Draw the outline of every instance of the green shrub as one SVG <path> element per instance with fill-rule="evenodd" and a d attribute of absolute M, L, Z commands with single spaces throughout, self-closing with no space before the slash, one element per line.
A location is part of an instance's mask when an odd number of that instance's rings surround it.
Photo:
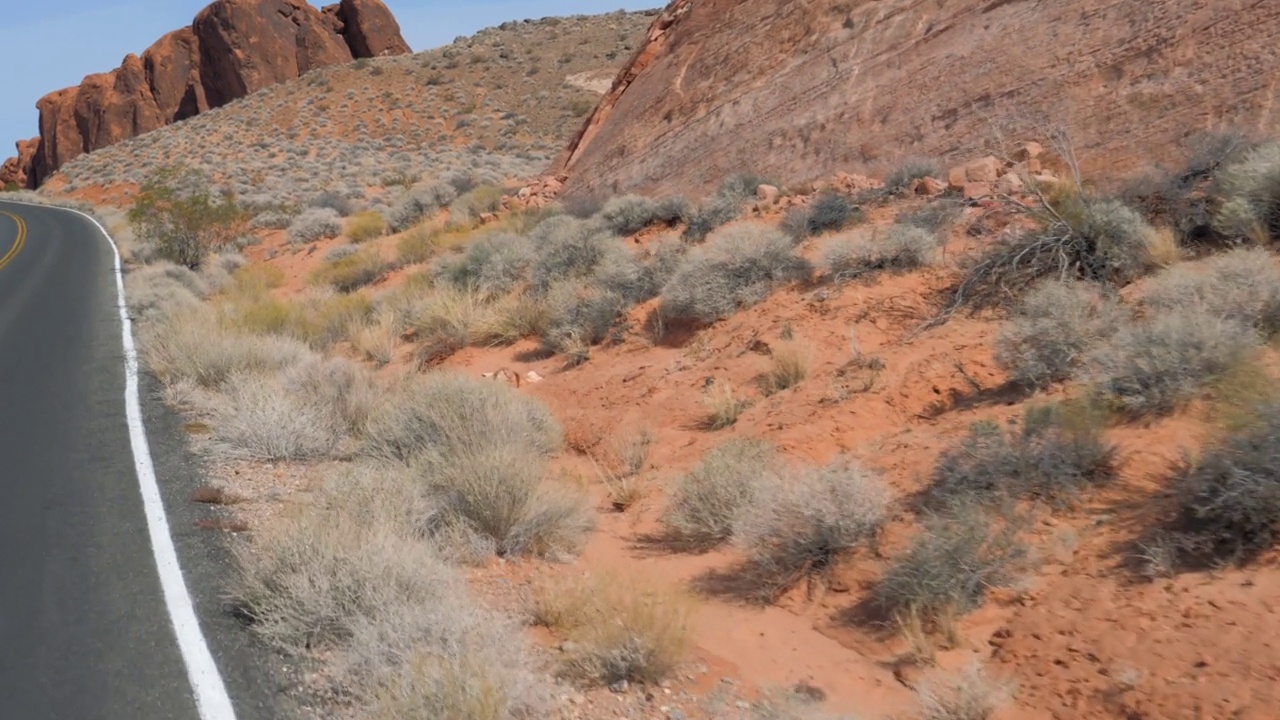
<path fill-rule="evenodd" d="M 386 232 L 386 222 L 382 215 L 375 210 L 368 210 L 357 214 L 350 218 L 347 224 L 346 235 L 352 242 L 360 243 L 380 237 Z"/>
<path fill-rule="evenodd" d="M 754 498 L 768 477 L 782 472 L 782 462 L 773 446 L 759 439 L 739 438 L 729 440 L 708 452 L 698 465 L 681 478 L 674 490 L 661 519 L 670 540 L 676 544 L 694 550 L 706 550 L 729 540 L 740 513 Z"/>
<path fill-rule="evenodd" d="M 231 196 L 216 196 L 210 191 L 204 178 L 182 167 L 168 167 L 158 171 L 142 184 L 128 216 L 140 241 L 153 247 L 157 257 L 191 269 L 197 269 L 208 253 L 227 244 L 241 232 L 244 221 L 244 215 Z"/>
<path fill-rule="evenodd" d="M 1082 364 L 1087 353 L 1118 330 L 1124 312 L 1115 300 L 1100 293 L 1094 285 L 1080 281 L 1042 281 L 1019 301 L 1010 320 L 1001 329 L 995 341 L 995 360 L 1006 370 L 1010 382 L 1024 387 L 1039 389 L 1069 378 Z"/>
<path fill-rule="evenodd" d="M 704 245 L 690 251 L 679 268 L 663 288 L 659 312 L 667 319 L 709 322 L 729 316 L 741 308 L 760 302 L 773 290 L 782 285 L 811 278 L 812 268 L 809 262 L 793 253 L 790 240 L 782 233 L 765 225 L 752 223 L 727 229 Z"/>
<path fill-rule="evenodd" d="M 1116 476 L 1116 448 L 1103 437 L 1106 418 L 1099 410 L 1080 403 L 1063 403 L 1029 408 L 1025 411 L 1020 426 L 1003 432 L 995 423 L 976 423 L 960 443 L 943 451 L 934 466 L 929 498 L 934 505 L 969 500 L 988 503 L 993 498 L 1036 498 L 1059 504 L 1072 500 L 1083 490 L 1111 482 Z"/>

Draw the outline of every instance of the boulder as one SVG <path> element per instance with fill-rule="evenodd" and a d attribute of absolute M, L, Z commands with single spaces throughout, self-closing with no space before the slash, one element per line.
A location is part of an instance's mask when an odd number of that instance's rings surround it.
<path fill-rule="evenodd" d="M 400 27 L 394 16 L 381 0 L 342 0 L 338 5 L 326 7 L 323 12 L 333 15 L 340 24 L 339 30 L 354 56 L 367 58 L 406 54 L 412 52 L 402 37 Z"/>
<path fill-rule="evenodd" d="M 4 161 L 0 168 L 0 188 L 16 185 L 20 188 L 27 188 L 29 184 L 28 174 L 30 173 L 33 159 L 41 140 L 37 137 L 29 140 L 21 140 L 16 143 L 17 155 Z"/>
<path fill-rule="evenodd" d="M 963 189 L 963 194 L 966 199 L 979 199 L 990 195 L 992 191 L 992 184 L 984 182 L 972 182 L 966 184 Z"/>
<path fill-rule="evenodd" d="M 1004 166 L 999 159 L 994 156 L 987 156 L 980 159 L 972 161 L 964 166 L 967 182 L 972 183 L 993 183 L 999 178 Z"/>

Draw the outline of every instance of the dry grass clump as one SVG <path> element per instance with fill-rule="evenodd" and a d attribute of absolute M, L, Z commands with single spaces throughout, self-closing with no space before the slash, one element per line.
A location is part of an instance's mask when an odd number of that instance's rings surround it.
<path fill-rule="evenodd" d="M 916 635 L 938 632 L 953 636 L 955 619 L 981 605 L 988 590 L 1009 585 L 1025 565 L 1028 549 L 1019 537 L 1019 529 L 1010 519 L 992 514 L 971 503 L 958 503 L 926 517 L 919 535 L 905 553 L 893 559 L 875 589 L 875 600 L 895 621 L 905 633 Z"/>
<path fill-rule="evenodd" d="M 402 329 L 394 312 L 384 310 L 378 312 L 368 321 L 355 321 L 348 325 L 347 336 L 354 349 L 367 359 L 381 365 L 391 363 Z"/>
<path fill-rule="evenodd" d="M 175 312 L 142 326 L 139 331 L 139 347 L 148 365 L 166 385 L 188 380 L 204 388 L 220 388 L 232 374 L 244 372 L 274 372 L 293 367 L 313 354 L 304 343 L 289 338 L 255 335 L 222 327 L 212 309 L 205 306 L 198 306 L 188 310 Z"/>
<path fill-rule="evenodd" d="M 1211 565 L 1222 561 L 1241 562 L 1250 560 L 1280 544 L 1280 405 L 1273 398 L 1252 409 L 1249 421 L 1234 429 L 1196 458 L 1187 460 L 1177 472 L 1172 486 L 1177 508 L 1173 529 L 1185 559 L 1198 564 Z"/>
<path fill-rule="evenodd" d="M 504 195 L 502 188 L 491 185 L 482 185 L 468 190 L 453 201 L 449 206 L 451 221 L 463 225 L 471 225 L 480 222 L 482 215 L 497 213 L 502 207 L 502 202 Z"/>
<path fill-rule="evenodd" d="M 546 299 L 527 292 L 516 292 L 507 295 L 490 305 L 488 313 L 474 330 L 473 337 L 475 341 L 489 345 L 499 346 L 512 344 L 522 339 L 542 334 L 550 323 L 551 309 Z"/>
<path fill-rule="evenodd" d="M 545 584 L 535 590 L 531 610 L 535 622 L 545 625 L 569 642 L 564 662 L 566 674 L 576 679 L 605 685 L 619 681 L 657 683 L 667 678 L 677 667 L 690 647 L 690 630 L 693 600 L 678 590 L 658 589 L 652 584 L 618 576 L 598 576 L 591 579 Z"/>
<path fill-rule="evenodd" d="M 773 345 L 771 351 L 771 364 L 761 380 L 761 388 L 766 395 L 771 395 L 798 385 L 808 376 L 811 359 L 811 351 L 809 347 L 796 341 L 785 341 Z"/>
<path fill-rule="evenodd" d="M 794 253 L 789 237 L 777 230 L 759 222 L 732 227 L 719 233 L 704 245 L 690 250 L 680 267 L 662 289 L 659 311 L 665 319 L 704 322 L 712 322 L 732 314 L 741 308 L 758 303 L 779 286 L 809 279 L 812 271 L 810 263 Z"/>
<path fill-rule="evenodd" d="M 605 340 L 620 318 L 631 306 L 631 302 L 624 296 L 600 284 L 581 281 L 566 281 L 555 284 L 545 298 L 548 318 L 540 333 L 543 346 L 557 353 L 589 352 L 589 347 Z"/>
<path fill-rule="evenodd" d="M 736 438 L 727 441 L 708 452 L 699 463 L 678 481 L 661 519 L 670 542 L 692 550 L 707 550 L 729 540 L 733 533 L 735 523 L 741 510 L 753 501 L 758 490 L 768 477 L 782 471 L 781 460 L 773 446 L 761 440 L 749 438 Z"/>
<path fill-rule="evenodd" d="M 751 400 L 739 395 L 730 383 L 724 382 L 713 385 L 702 398 L 702 403 L 707 413 L 702 420 L 702 427 L 707 430 L 720 430 L 730 427 L 736 423 L 741 414 L 751 407 Z"/>
<path fill-rule="evenodd" d="M 473 290 L 486 298 L 495 298 L 509 293 L 524 281 L 537 257 L 533 243 L 527 237 L 506 233 L 498 233 L 482 237 L 469 243 L 461 255 L 441 263 L 435 270 L 437 277 L 460 290 Z"/>
<path fill-rule="evenodd" d="M 914 270 L 932 264 L 943 239 L 935 232 L 909 224 L 893 224 L 882 235 L 858 233 L 833 237 L 827 244 L 824 256 L 824 264 L 828 278 L 837 283 L 868 278 L 883 272 L 898 273 Z"/>
<path fill-rule="evenodd" d="M 1171 313 L 1202 312 L 1211 316 L 1253 327 L 1264 336 L 1270 337 L 1280 331 L 1280 269 L 1271 253 L 1259 248 L 1239 248 L 1209 259 L 1200 267 L 1181 265 L 1171 268 L 1154 278 L 1143 302 L 1155 311 Z"/>
<path fill-rule="evenodd" d="M 197 274 L 184 267 L 161 261 L 130 272 L 125 278 L 126 295 L 131 319 L 143 323 L 177 312 L 190 311 L 199 306 L 202 298 L 207 290 Z"/>
<path fill-rule="evenodd" d="M 1114 298 L 1103 293 L 1096 285 L 1079 281 L 1048 280 L 1041 282 L 1020 299 L 1009 321 L 1001 329 L 995 341 L 995 360 L 1006 370 L 1010 382 L 1029 388 L 1039 389 L 1067 379 L 1082 365 L 1088 352 L 1118 331 L 1125 312 Z"/>
<path fill-rule="evenodd" d="M 763 593 L 773 595 L 806 579 L 826 577 L 837 558 L 871 544 L 888 515 L 889 491 L 879 477 L 848 458 L 841 457 L 821 468 L 805 468 L 797 472 L 764 475 L 758 490 L 739 511 L 734 523 L 734 541 L 745 550 L 753 577 L 757 579 Z"/>
<path fill-rule="evenodd" d="M 335 211 L 329 208 L 309 208 L 294 218 L 288 227 L 287 234 L 289 241 L 296 244 L 307 243 L 339 236 L 342 232 L 341 216 Z"/>
<path fill-rule="evenodd" d="M 397 241 L 397 262 L 401 265 L 409 265 L 424 262 L 429 259 L 440 250 L 436 231 L 429 225 L 424 223 L 414 226 L 403 234 Z"/>
<path fill-rule="evenodd" d="M 328 263 L 316 270 L 312 277 L 314 283 L 329 285 L 340 292 L 350 292 L 380 279 L 389 269 L 388 263 L 384 261 L 378 248 L 371 246 L 364 248 L 353 254 Z"/>
<path fill-rule="evenodd" d="M 419 341 L 418 354 L 419 364 L 428 367 L 436 364 L 476 340 L 492 321 L 491 309 L 476 292 L 471 290 L 455 290 L 445 286 L 411 297 L 398 311 L 405 326 L 413 331 Z"/>
<path fill-rule="evenodd" d="M 925 157 L 910 157 L 901 160 L 885 177 L 880 192 L 886 195 L 900 195 L 906 192 L 913 182 L 928 177 L 938 178 L 942 177 L 943 169 L 941 164 L 937 159 Z"/>
<path fill-rule="evenodd" d="M 387 222 L 377 210 L 366 210 L 351 217 L 347 223 L 345 234 L 353 243 L 360 243 L 380 237 L 386 232 Z"/>
<path fill-rule="evenodd" d="M 991 679 L 980 664 L 975 663 L 956 673 L 934 672 L 923 677 L 915 689 L 920 711 L 919 720 L 989 720 L 994 717 L 998 710 L 1012 700 L 1015 688 L 1011 683 Z"/>
<path fill-rule="evenodd" d="M 971 499 L 988 502 L 995 498 L 1035 498 L 1057 503 L 1069 502 L 1083 490 L 1108 483 L 1115 479 L 1117 470 L 1116 448 L 1103 437 L 1106 415 L 1084 403 L 1076 402 L 1029 407 L 1018 426 L 1005 432 L 993 422 L 977 423 L 960 443 L 943 451 L 934 467 L 930 499 L 946 504 Z"/>
<path fill-rule="evenodd" d="M 1221 170 L 1218 181 L 1224 201 L 1213 220 L 1214 228 L 1228 238 L 1265 243 L 1280 237 L 1280 142 L 1273 141 L 1249 150 L 1242 158 L 1227 165 Z"/>
<path fill-rule="evenodd" d="M 221 324 L 233 330 L 255 334 L 269 334 L 298 339 L 317 349 L 327 348 L 343 338 L 351 324 L 363 322 L 373 311 L 372 299 L 364 294 L 340 294 L 327 289 L 313 289 L 288 299 L 257 291 L 227 292 L 216 304 Z"/>
<path fill-rule="evenodd" d="M 1132 417 L 1168 414 L 1184 403 L 1240 362 L 1258 346 L 1258 336 L 1246 326 L 1199 311 L 1161 314 L 1145 322 L 1124 327 L 1088 357 L 1085 374 L 1102 401 L 1119 412 Z"/>

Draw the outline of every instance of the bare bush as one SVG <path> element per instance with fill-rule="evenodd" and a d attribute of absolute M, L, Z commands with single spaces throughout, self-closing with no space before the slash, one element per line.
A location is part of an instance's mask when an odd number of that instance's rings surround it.
<path fill-rule="evenodd" d="M 944 504 L 968 499 L 989 500 L 993 497 L 1019 498 L 1032 497 L 1058 503 L 1070 502 L 1080 491 L 1111 482 L 1116 476 L 1116 448 L 1103 437 L 1106 419 L 1098 410 L 1081 402 L 1028 407 L 1019 426 L 1004 432 L 995 423 L 977 423 L 960 443 L 943 451 L 936 462 L 932 477 L 931 498 Z"/>
<path fill-rule="evenodd" d="M 824 256 L 824 264 L 828 278 L 836 283 L 868 278 L 880 273 L 901 273 L 927 266 L 933 262 L 942 241 L 936 233 L 912 225 L 896 224 L 891 226 L 881 235 L 861 233 L 835 236 L 827 243 Z"/>
<path fill-rule="evenodd" d="M 228 457 L 266 461 L 289 460 L 311 460 L 331 455 L 343 445 L 346 429 L 337 409 L 320 397 L 291 390 L 280 378 L 252 373 L 232 375 L 224 385 L 224 395 L 214 407 L 213 439 L 217 449 Z"/>
<path fill-rule="evenodd" d="M 1256 334 L 1246 326 L 1199 312 L 1161 314 L 1145 322 L 1124 327 L 1088 357 L 1085 374 L 1103 401 L 1128 416 L 1160 415 L 1171 412 L 1238 363 L 1259 344 Z"/>
<path fill-rule="evenodd" d="M 1068 378 L 1081 366 L 1090 350 L 1113 335 L 1119 328 L 1125 312 L 1114 298 L 1103 294 L 1095 285 L 1079 281 L 1042 281 L 1019 301 L 1009 321 L 1001 329 L 995 341 L 995 360 L 1006 370 L 1010 382 L 1030 388 L 1043 388 Z"/>
<path fill-rule="evenodd" d="M 884 177 L 882 192 L 889 195 L 899 195 L 907 191 L 913 181 L 929 177 L 938 178 L 942 176 L 943 169 L 939 161 L 933 158 L 921 157 L 910 157 L 902 160 Z"/>
<path fill-rule="evenodd" d="M 772 445 L 758 439 L 736 438 L 727 441 L 708 452 L 698 465 L 680 479 L 662 516 L 662 521 L 672 542 L 696 550 L 705 550 L 725 542 L 732 536 L 734 524 L 743 508 L 752 502 L 758 490 L 768 477 L 782 471 L 781 461 Z"/>
<path fill-rule="evenodd" d="M 774 289 L 784 284 L 809 279 L 813 270 L 808 261 L 794 254 L 789 239 L 782 233 L 765 225 L 752 223 L 727 229 L 708 241 L 706 245 L 691 250 L 680 267 L 663 288 L 659 312 L 667 319 L 709 322 L 729 316 L 741 308 L 760 302 Z"/>
<path fill-rule="evenodd" d="M 1240 323 L 1252 327 L 1268 338 L 1280 332 L 1280 268 L 1271 254 L 1259 248 L 1240 248 L 1209 259 L 1199 268 L 1188 265 L 1178 265 L 1164 272 L 1153 280 L 1144 298 L 1145 304 L 1159 312 L 1173 313 L 1202 312 L 1221 319 Z"/>
<path fill-rule="evenodd" d="M 889 493 L 880 478 L 848 458 L 841 457 L 821 468 L 806 468 L 800 471 L 766 475 L 758 491 L 740 511 L 734 523 L 734 542 L 743 548 L 762 589 L 772 594 L 791 587 L 805 578 L 826 576 L 837 558 L 872 543 L 887 514 Z"/>

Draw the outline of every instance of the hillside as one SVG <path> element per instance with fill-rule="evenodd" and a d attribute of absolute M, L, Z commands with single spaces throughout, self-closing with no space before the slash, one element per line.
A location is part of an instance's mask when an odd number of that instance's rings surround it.
<path fill-rule="evenodd" d="M 338 187 L 362 197 L 365 191 L 458 170 L 492 181 L 537 176 L 577 128 L 602 94 L 598 78 L 614 75 L 637 45 L 654 13 L 617 13 L 505 23 L 444 47 L 405 56 L 371 59 L 313 71 L 300 81 L 274 85 L 208 113 L 79 158 L 65 166 L 50 189 L 73 193 L 105 186 L 123 189 L 142 183 L 156 168 L 180 160 L 243 196 L 264 204 L 281 203 Z"/>
<path fill-rule="evenodd" d="M 318 10 L 304 0 L 217 0 L 200 11 L 191 25 L 164 35 L 140 55 L 128 54 L 116 70 L 87 76 L 80 85 L 52 92 L 38 100 L 40 136 L 17 144 L 18 155 L 0 166 L 0 184 L 37 188 L 66 163 L 79 156 L 218 107 L 272 84 L 295 79 L 313 69 L 360 58 L 391 56 L 410 52 L 394 17 L 381 0 L 345 0 Z"/>
<path fill-rule="evenodd" d="M 569 193 L 706 191 L 731 172 L 757 172 L 784 183 L 805 181 L 841 170 L 879 169 L 909 155 L 954 159 L 999 142 L 1000 136 L 1043 135 L 1047 129 L 1065 128 L 1074 136 L 1084 169 L 1112 175 L 1157 160 L 1189 135 L 1215 127 L 1237 126 L 1269 131 L 1276 123 L 1272 110 L 1280 96 L 1280 71 L 1270 60 L 1270 50 L 1280 38 L 1280 5 L 1269 2 L 1238 3 L 1227 13 L 1218 0 L 1074 0 L 1054 3 L 996 0 L 846 2 L 839 0 L 789 1 L 675 0 L 592 118 L 589 126 L 562 156 L 556 171 L 570 174 Z"/>

